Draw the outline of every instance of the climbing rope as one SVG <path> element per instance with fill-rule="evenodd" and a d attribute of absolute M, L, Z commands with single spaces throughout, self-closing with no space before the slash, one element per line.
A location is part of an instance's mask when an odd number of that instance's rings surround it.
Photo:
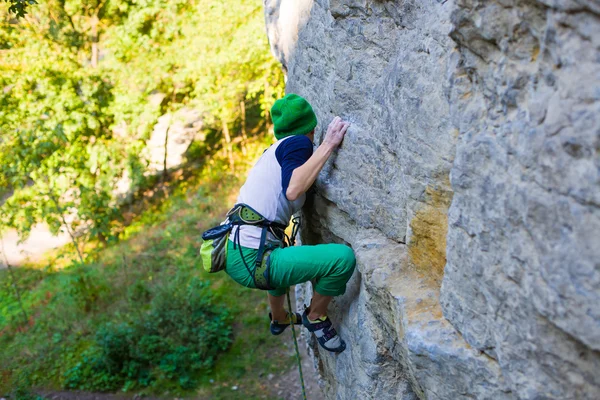
<path fill-rule="evenodd" d="M 305 400 L 307 400 L 304 381 L 303 376 L 301 363 L 301 359 L 299 351 L 298 346 L 295 330 L 295 325 L 293 320 L 290 320 L 291 324 L 296 354 L 301 385 L 303 398 Z M 287 295 L 287 299 L 289 311 L 290 318 L 292 318 L 292 315 L 295 315 L 295 311 L 292 309 L 290 297 L 290 292 L 288 287 Z"/>

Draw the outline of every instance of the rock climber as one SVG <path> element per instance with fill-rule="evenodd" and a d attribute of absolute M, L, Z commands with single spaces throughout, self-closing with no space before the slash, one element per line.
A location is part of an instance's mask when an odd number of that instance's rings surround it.
<path fill-rule="evenodd" d="M 341 352 L 346 348 L 345 343 L 337 333 L 327 315 L 327 308 L 333 297 L 342 295 L 355 268 L 356 260 L 351 247 L 339 244 L 324 244 L 281 247 L 282 237 L 275 228 L 267 232 L 259 226 L 239 225 L 233 227 L 227 246 L 226 272 L 233 280 L 246 287 L 267 289 L 270 308 L 270 330 L 273 335 L 279 335 L 291 324 L 302 325 L 315 334 L 319 344 L 325 349 L 332 352 Z M 267 149 L 250 171 L 247 179 L 240 191 L 237 203 L 247 208 L 240 208 L 240 216 L 250 219 L 253 212 L 279 227 L 285 228 L 294 214 L 299 211 L 304 203 L 306 194 L 326 162 L 343 140 L 350 124 L 336 116 L 329 125 L 322 144 L 313 152 L 313 143 L 317 118 L 310 104 L 299 95 L 289 94 L 274 103 L 271 112 L 276 142 Z M 302 314 L 285 312 L 284 301 L 289 286 L 309 281 L 313 281 L 313 295 L 310 304 Z M 261 257 L 267 257 L 261 264 Z"/>

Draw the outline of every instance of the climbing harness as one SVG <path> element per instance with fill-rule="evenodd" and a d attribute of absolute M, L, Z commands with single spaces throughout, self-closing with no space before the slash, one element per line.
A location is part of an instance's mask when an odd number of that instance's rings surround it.
<path fill-rule="evenodd" d="M 252 278 L 256 288 L 263 290 L 270 290 L 275 289 L 270 286 L 270 255 L 273 250 L 280 247 L 294 246 L 300 223 L 300 216 L 292 219 L 293 227 L 291 237 L 285 233 L 286 225 L 268 220 L 251 207 L 243 203 L 238 203 L 228 212 L 226 221 L 220 225 L 204 232 L 202 237 L 205 241 L 202 247 L 201 252 L 206 260 L 205 269 L 209 272 L 216 272 L 225 268 L 222 255 L 227 247 L 222 245 L 223 238 L 227 237 L 235 225 L 237 228 L 234 234 L 233 243 L 233 250 L 239 250 L 243 263 Z M 255 262 L 254 272 L 245 260 L 240 242 L 240 229 L 242 225 L 249 225 L 262 228 L 260 242 Z M 271 233 L 277 239 L 278 243 L 266 243 L 267 233 Z M 210 240 L 215 242 L 208 242 Z"/>
<path fill-rule="evenodd" d="M 241 203 L 236 205 L 228 212 L 227 216 L 232 225 L 238 226 L 233 239 L 234 250 L 238 248 L 243 263 L 254 282 L 256 288 L 263 290 L 272 290 L 269 277 L 270 269 L 270 254 L 274 249 L 285 245 L 286 234 L 285 233 L 286 225 L 268 220 L 255 210 L 246 204 Z M 240 229 L 242 225 L 250 225 L 262 228 L 260 241 L 255 263 L 254 272 L 248 265 L 244 257 L 240 243 Z M 266 240 L 268 231 L 277 238 L 281 244 L 266 244 Z"/>
<path fill-rule="evenodd" d="M 307 400 L 305 388 L 301 363 L 301 359 L 300 355 L 296 336 L 294 323 L 291 323 L 294 343 L 296 354 L 301 385 L 303 398 L 305 400 Z M 294 314 L 293 313 L 290 297 L 289 289 L 288 287 L 287 296 L 287 301 L 290 315 Z"/>

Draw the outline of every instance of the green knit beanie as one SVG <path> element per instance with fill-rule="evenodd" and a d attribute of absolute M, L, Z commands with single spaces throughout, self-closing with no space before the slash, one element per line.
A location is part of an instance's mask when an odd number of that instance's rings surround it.
<path fill-rule="evenodd" d="M 293 135 L 304 135 L 309 133 L 317 126 L 317 118 L 310 104 L 303 98 L 295 94 L 289 94 L 276 101 L 271 109 L 271 116 L 274 126 L 274 132 L 275 136 L 278 140 Z"/>

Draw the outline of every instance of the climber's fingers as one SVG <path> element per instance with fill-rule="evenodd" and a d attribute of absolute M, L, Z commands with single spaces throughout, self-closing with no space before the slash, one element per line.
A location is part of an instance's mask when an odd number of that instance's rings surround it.
<path fill-rule="evenodd" d="M 337 129 L 338 124 L 342 121 L 340 117 L 338 116 L 336 116 L 331 122 L 328 127 L 328 133 L 333 131 Z"/>
<path fill-rule="evenodd" d="M 341 143 L 350 124 L 344 121 L 337 115 L 331 122 L 328 127 L 325 138 L 325 141 L 329 142 L 337 147 Z"/>
<path fill-rule="evenodd" d="M 343 125 L 341 129 L 341 133 L 345 136 L 345 134 L 347 131 L 350 125 L 350 123 L 348 122 L 343 122 Z"/>

